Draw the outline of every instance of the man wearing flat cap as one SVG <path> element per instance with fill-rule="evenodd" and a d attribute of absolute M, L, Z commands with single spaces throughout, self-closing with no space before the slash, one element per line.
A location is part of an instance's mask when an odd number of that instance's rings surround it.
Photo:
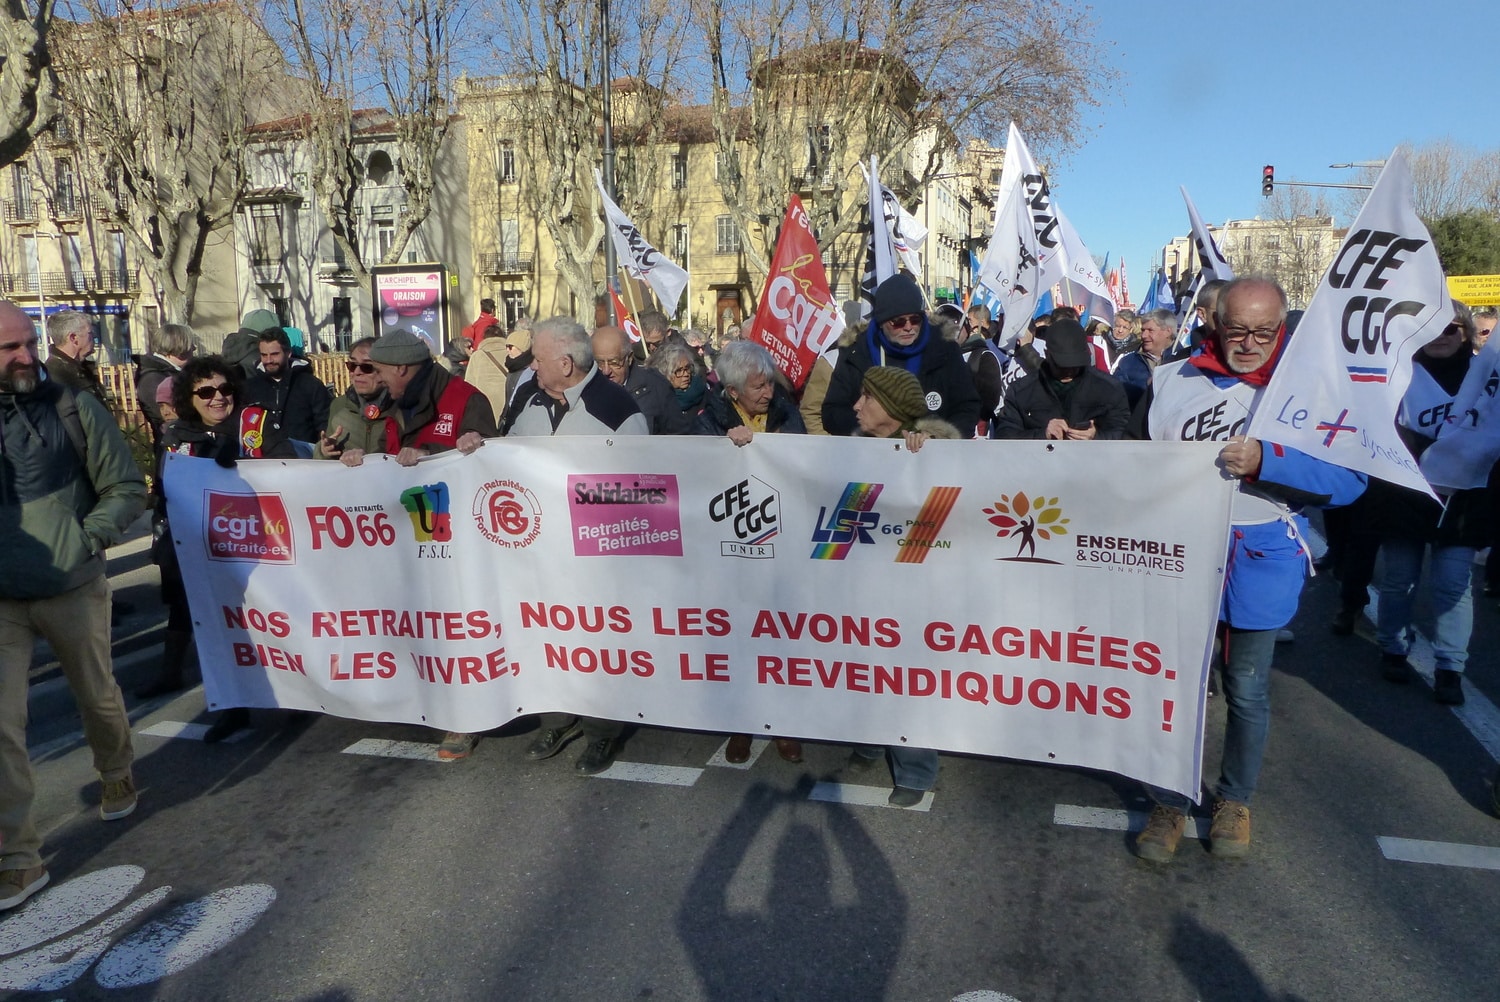
<path fill-rule="evenodd" d="M 1087 336 L 1077 321 L 1064 317 L 1051 323 L 1046 342 L 1046 356 L 1039 370 L 1018 380 L 1008 392 L 995 424 L 996 439 L 1115 440 L 1123 438 L 1129 419 L 1129 407 L 1124 389 L 1114 377 L 1094 367 Z"/>
<path fill-rule="evenodd" d="M 858 425 L 853 406 L 861 393 L 864 372 L 875 366 L 889 366 L 909 372 L 919 380 L 929 412 L 951 424 L 965 439 L 973 436 L 980 414 L 980 399 L 969 369 L 957 344 L 940 336 L 929 323 L 919 286 L 909 275 L 901 273 L 884 280 L 876 290 L 870 324 L 849 349 L 841 352 L 822 406 L 823 427 L 831 435 L 851 435 Z"/>
<path fill-rule="evenodd" d="M 421 457 L 453 449 L 468 455 L 480 447 L 484 438 L 498 435 L 491 405 L 483 393 L 437 366 L 425 341 L 408 331 L 396 330 L 383 335 L 370 348 L 369 356 L 395 404 L 387 425 L 385 453 L 395 455 L 400 466 L 414 466 Z"/>

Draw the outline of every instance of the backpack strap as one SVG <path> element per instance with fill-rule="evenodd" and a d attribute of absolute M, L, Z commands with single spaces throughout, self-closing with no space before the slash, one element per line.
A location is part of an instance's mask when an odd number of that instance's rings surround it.
<path fill-rule="evenodd" d="M 58 383 L 58 395 L 55 402 L 56 409 L 80 462 L 87 468 L 87 437 L 80 418 L 74 392 Z"/>

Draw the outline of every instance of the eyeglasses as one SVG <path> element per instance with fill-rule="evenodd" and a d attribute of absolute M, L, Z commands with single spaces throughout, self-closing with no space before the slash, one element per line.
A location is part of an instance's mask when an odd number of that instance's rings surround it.
<path fill-rule="evenodd" d="M 606 369 L 624 371 L 629 365 L 629 356 L 623 356 L 615 358 L 601 358 L 597 360 L 600 367 Z"/>
<path fill-rule="evenodd" d="M 891 329 L 903 329 L 913 327 L 919 327 L 924 319 L 922 314 L 918 313 L 913 313 L 899 316 L 892 318 L 886 322 Z"/>
<path fill-rule="evenodd" d="M 350 374 L 357 372 L 364 374 L 373 374 L 377 371 L 375 365 L 368 362 L 358 363 L 346 360 L 345 365 Z"/>
<path fill-rule="evenodd" d="M 216 396 L 222 396 L 226 399 L 233 400 L 233 389 L 229 384 L 225 383 L 206 385 L 193 390 L 193 396 L 206 402 L 211 401 Z"/>
<path fill-rule="evenodd" d="M 1280 327 L 1273 329 L 1251 329 L 1235 326 L 1224 326 L 1222 330 L 1222 337 L 1225 342 L 1241 342 L 1251 337 L 1257 345 L 1263 346 L 1271 344 L 1277 337 L 1280 331 Z"/>
<path fill-rule="evenodd" d="M 675 376 L 691 376 L 694 371 L 694 367 L 690 363 L 671 369 L 671 374 Z"/>

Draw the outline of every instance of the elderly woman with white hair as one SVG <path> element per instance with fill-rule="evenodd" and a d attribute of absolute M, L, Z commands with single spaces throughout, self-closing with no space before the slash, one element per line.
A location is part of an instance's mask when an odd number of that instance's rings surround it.
<path fill-rule="evenodd" d="M 720 385 L 707 395 L 695 429 L 698 434 L 724 436 L 741 446 L 747 444 L 755 432 L 806 434 L 806 426 L 791 395 L 777 382 L 777 371 L 772 355 L 759 344 L 748 341 L 734 341 L 724 346 L 716 362 L 715 371 Z"/>
<path fill-rule="evenodd" d="M 705 366 L 699 357 L 678 334 L 664 339 L 652 353 L 647 364 L 667 378 L 672 387 L 685 424 L 690 424 L 702 408 L 709 389 Z"/>

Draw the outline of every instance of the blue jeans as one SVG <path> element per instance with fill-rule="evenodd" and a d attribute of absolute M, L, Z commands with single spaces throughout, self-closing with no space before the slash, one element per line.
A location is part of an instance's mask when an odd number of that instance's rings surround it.
<path fill-rule="evenodd" d="M 888 754 L 895 785 L 916 790 L 927 791 L 933 788 L 939 768 L 939 755 L 937 751 L 903 746 L 890 746 L 886 747 L 861 745 L 855 747 L 855 754 L 873 760 Z"/>
<path fill-rule="evenodd" d="M 1430 544 L 1430 592 L 1435 618 L 1432 642 L 1437 668 L 1463 672 L 1466 664 L 1473 623 L 1471 578 L 1475 548 Z M 1421 575 L 1423 556 L 1428 544 L 1415 540 L 1387 538 L 1380 543 L 1384 561 L 1384 574 L 1379 588 L 1380 600 L 1378 614 L 1377 639 L 1382 652 L 1406 656 L 1410 649 L 1412 610 Z"/>
<path fill-rule="evenodd" d="M 1223 695 L 1226 702 L 1227 720 L 1221 769 L 1215 797 L 1248 804 L 1255 791 L 1268 737 L 1270 720 L 1270 680 L 1277 630 L 1243 630 L 1228 628 L 1222 669 Z M 1148 792 L 1158 803 L 1187 812 L 1191 799 L 1178 793 L 1148 786 Z"/>

